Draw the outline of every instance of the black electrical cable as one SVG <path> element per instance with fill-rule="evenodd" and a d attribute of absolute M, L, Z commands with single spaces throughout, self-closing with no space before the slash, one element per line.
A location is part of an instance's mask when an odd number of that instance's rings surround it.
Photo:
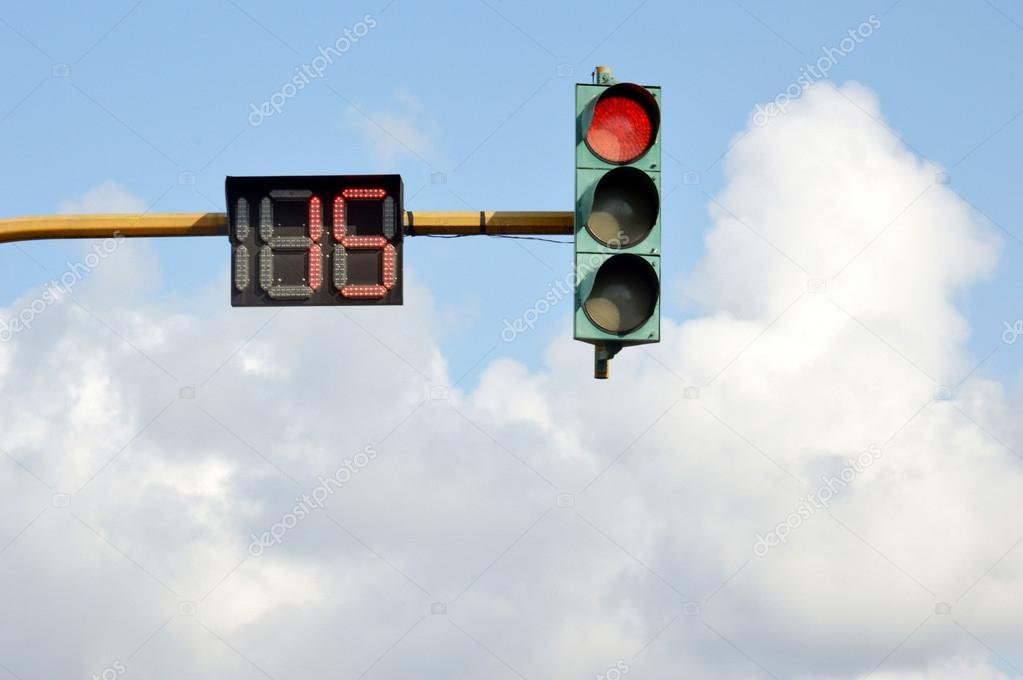
<path fill-rule="evenodd" d="M 485 213 L 480 211 L 480 235 L 484 235 L 496 238 L 501 238 L 531 240 L 550 243 L 561 244 L 570 244 L 574 241 L 559 240 L 527 235 L 491 234 L 486 233 Z M 413 237 L 442 238 L 462 238 L 468 236 L 474 236 L 477 234 L 416 234 L 414 226 L 414 211 L 406 211 L 407 223 L 406 236 Z"/>
<path fill-rule="evenodd" d="M 503 238 L 539 241 L 558 244 L 573 244 L 574 241 L 559 240 L 533 236 L 508 235 L 506 234 L 490 234 L 489 236 L 496 238 Z"/>
<path fill-rule="evenodd" d="M 492 238 L 503 238 L 512 239 L 531 240 L 557 244 L 572 244 L 573 241 L 550 239 L 541 237 L 508 235 L 504 234 L 487 234 Z M 476 234 L 455 234 L 451 235 L 439 234 L 421 234 L 417 237 L 428 238 L 434 238 L 447 239 L 462 238 L 472 236 L 476 236 Z"/>

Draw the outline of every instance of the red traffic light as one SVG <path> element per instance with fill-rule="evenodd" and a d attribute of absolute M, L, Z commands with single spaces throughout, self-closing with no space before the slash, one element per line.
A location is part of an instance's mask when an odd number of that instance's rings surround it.
<path fill-rule="evenodd" d="M 608 163 L 621 164 L 632 163 L 643 155 L 655 142 L 659 126 L 659 108 L 655 99 L 646 89 L 630 84 L 620 84 L 608 88 L 597 100 L 593 108 L 591 120 L 585 136 L 586 144 L 595 155 Z"/>

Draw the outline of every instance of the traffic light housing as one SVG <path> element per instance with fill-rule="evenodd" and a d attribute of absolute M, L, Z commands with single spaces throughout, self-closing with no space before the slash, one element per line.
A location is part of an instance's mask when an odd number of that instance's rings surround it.
<path fill-rule="evenodd" d="M 614 82 L 606 70 L 597 69 L 597 83 L 576 85 L 576 157 L 575 258 L 576 283 L 574 333 L 576 339 L 596 346 L 596 378 L 607 378 L 607 363 L 622 347 L 660 342 L 661 239 L 661 192 L 660 87 Z"/>

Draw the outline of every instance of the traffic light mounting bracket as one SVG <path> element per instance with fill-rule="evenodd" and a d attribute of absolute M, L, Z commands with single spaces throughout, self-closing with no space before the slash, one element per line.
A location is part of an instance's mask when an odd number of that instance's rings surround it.
<path fill-rule="evenodd" d="M 594 377 L 597 379 L 609 379 L 610 361 L 624 346 L 618 342 L 607 342 L 594 345 L 595 362 L 594 371 Z"/>

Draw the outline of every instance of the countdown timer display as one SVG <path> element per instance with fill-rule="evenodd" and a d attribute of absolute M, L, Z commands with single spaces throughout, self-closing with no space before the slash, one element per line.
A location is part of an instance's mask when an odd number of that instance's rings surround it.
<path fill-rule="evenodd" d="M 273 177 L 227 177 L 226 186 L 229 231 L 232 253 L 231 300 L 235 307 L 272 306 L 402 305 L 403 184 L 399 175 L 341 175 L 335 176 Z"/>

